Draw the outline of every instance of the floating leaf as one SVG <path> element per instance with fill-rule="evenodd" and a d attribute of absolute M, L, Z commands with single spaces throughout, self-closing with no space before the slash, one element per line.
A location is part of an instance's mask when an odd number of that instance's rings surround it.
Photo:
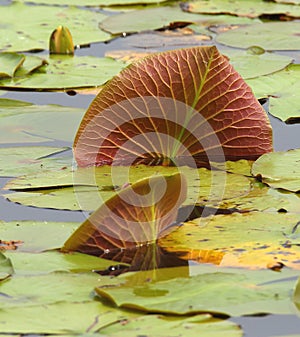
<path fill-rule="evenodd" d="M 84 45 L 93 42 L 104 41 L 110 39 L 110 35 L 99 29 L 98 25 L 106 16 L 99 12 L 80 9 L 73 6 L 67 7 L 28 5 L 18 2 L 14 2 L 6 6 L 1 6 L 0 48 L 0 50 L 15 51 L 23 51 L 39 49 L 48 49 L 48 43 L 51 32 L 60 24 L 66 25 L 72 32 L 75 45 Z"/>
<path fill-rule="evenodd" d="M 165 235 L 170 231 L 170 227 L 176 220 L 178 208 L 186 198 L 186 181 L 181 174 L 176 174 L 169 176 L 161 176 L 146 178 L 137 182 L 131 186 L 123 189 L 99 207 L 76 231 L 66 242 L 62 248 L 63 252 L 72 251 L 77 251 L 98 256 L 111 249 L 119 249 L 134 248 L 138 245 L 156 242 L 159 237 Z"/>
<path fill-rule="evenodd" d="M 2 308 L 1 313 L 0 330 L 4 333 L 9 333 L 13 332 L 19 334 L 60 334 L 64 335 L 67 333 L 72 334 L 81 334 L 85 336 L 87 331 L 94 333 L 103 327 L 130 318 L 128 317 L 137 316 L 132 313 L 126 313 L 107 306 L 95 301 L 76 302 L 76 294 L 74 294 L 74 302 L 58 302 L 53 304 L 34 306 L 30 306 L 14 308 Z M 16 319 L 16 317 L 22 317 L 22 319 Z"/>
<path fill-rule="evenodd" d="M 51 222 L 43 221 L 45 222 L 31 221 L 15 221 L 11 222 L 0 222 L 0 234 L 1 240 L 19 240 L 23 242 L 18 248 L 18 252 L 21 251 L 39 252 L 51 249 L 60 248 L 66 240 L 79 225 L 78 223 L 58 222 Z"/>
<path fill-rule="evenodd" d="M 167 1 L 165 0 L 89 0 L 84 2 L 84 6 L 91 7 L 95 7 L 118 6 L 122 5 L 123 6 L 129 5 L 148 4 L 156 4 Z M 55 5 L 74 6 L 83 6 L 83 5 L 82 1 L 78 0 L 32 0 L 31 2 L 33 3 L 40 4 Z M 27 0 L 20 0 L 20 2 L 27 2 Z"/>
<path fill-rule="evenodd" d="M 244 334 L 238 326 L 229 321 L 221 320 L 217 321 L 209 315 L 196 315 L 188 318 L 174 317 L 170 318 L 159 315 L 146 315 L 128 321 L 114 324 L 105 328 L 101 329 L 101 333 L 117 337 L 123 337 L 125 332 L 127 337 L 136 337 L 141 335 L 145 335 L 150 337 L 166 335 L 170 337 L 176 337 L 180 335 L 184 336 L 188 330 L 189 337 L 197 337 L 200 335 L 204 335 L 207 337 L 218 337 L 219 335 L 225 337 L 239 337 Z"/>
<path fill-rule="evenodd" d="M 274 116 L 289 124 L 298 123 L 300 122 L 300 113 L 298 108 L 299 102 L 298 95 L 294 94 L 300 90 L 300 65 L 296 64 L 288 66 L 286 70 L 282 71 L 262 77 L 247 80 L 247 82 L 252 88 L 256 96 L 261 98 L 264 97 L 269 97 L 269 112 Z"/>
<path fill-rule="evenodd" d="M 263 182 L 274 188 L 279 188 L 284 189 L 295 192 L 300 192 L 300 149 L 296 149 L 285 152 L 275 152 L 262 156 L 253 164 L 252 169 L 252 174 L 255 176 L 260 176 Z"/>
<path fill-rule="evenodd" d="M 299 45 L 300 37 L 299 35 L 300 23 L 295 21 L 289 22 L 268 22 L 261 24 L 246 25 L 246 26 L 235 29 L 229 30 L 217 36 L 216 41 L 223 44 L 233 47 L 242 48 L 248 48 L 252 46 L 259 46 L 267 50 L 299 50 Z M 298 10 L 300 15 L 300 7 L 292 6 Z M 261 3 L 265 3 L 267 2 L 259 1 Z"/>
<path fill-rule="evenodd" d="M 30 173 L 34 173 L 51 169 L 62 169 L 66 167 L 66 166 L 70 167 L 72 163 L 72 159 L 68 158 L 48 158 L 49 156 L 63 152 L 69 149 L 67 148 L 61 148 L 49 147 L 38 146 L 34 147 L 18 147 L 0 148 L 0 160 L 1 164 L 0 171 L 0 176 L 17 176 L 26 174 Z"/>
<path fill-rule="evenodd" d="M 24 55 L 20 55 L 15 53 L 0 53 L 0 79 L 2 78 L 9 77 L 13 77 L 17 69 L 21 66 L 25 59 Z"/>
<path fill-rule="evenodd" d="M 67 254 L 62 254 L 57 251 L 51 251 L 40 253 L 35 253 L 21 252 L 17 250 L 15 251 L 7 251 L 6 254 L 11 260 L 14 266 L 15 274 L 22 276 L 27 275 L 33 276 L 34 275 L 41 275 L 50 274 L 55 272 L 60 273 L 58 272 L 88 273 L 94 270 L 104 270 L 111 266 L 115 265 L 116 263 L 112 261 L 96 257 L 90 255 L 77 253 Z M 87 289 L 89 292 L 91 289 Z"/>
<path fill-rule="evenodd" d="M 3 279 L 4 280 L 10 276 L 14 273 L 14 270 L 11 262 L 9 258 L 2 253 L 0 251 L 0 283 Z M 0 248 L 1 250 L 1 246 Z"/>
<path fill-rule="evenodd" d="M 152 176 L 167 175 L 174 174 L 179 171 L 187 177 L 187 198 L 184 205 L 193 205 L 196 203 L 204 205 L 208 204 L 217 206 L 222 201 L 243 196 L 248 194 L 251 188 L 249 179 L 239 174 L 231 174 L 221 171 L 211 171 L 204 168 L 196 169 L 185 167 L 178 168 L 172 167 L 135 165 L 131 167 L 117 166 L 108 166 L 85 168 L 80 168 L 74 171 L 69 169 L 52 171 L 49 170 L 23 176 L 11 180 L 5 185 L 5 189 L 11 189 L 19 192 L 6 194 L 5 197 L 11 201 L 17 202 L 31 206 L 63 209 L 80 210 L 94 210 L 111 197 L 123 187 L 131 183 L 135 183 L 140 179 Z"/>
<path fill-rule="evenodd" d="M 74 151 L 76 160 L 79 166 L 98 166 L 106 164 L 159 163 L 169 164 L 174 160 L 176 164 L 193 165 L 200 165 L 214 157 L 221 161 L 227 159 L 254 158 L 272 149 L 271 128 L 263 109 L 254 97 L 250 89 L 215 47 L 211 46 L 177 50 L 153 55 L 129 66 L 107 84 L 89 107 L 81 123 L 74 142 Z"/>
<path fill-rule="evenodd" d="M 34 105 L 21 101 L 5 100 L 0 99 L 0 117 L 1 121 L 0 126 L 0 144 L 14 143 L 23 143 L 21 144 L 40 142 L 52 140 L 68 141 L 70 146 L 83 114 L 83 109 L 53 105 Z M 57 123 L 58 119 L 61 123 Z M 68 128 L 64 127 L 68 124 Z"/>
<path fill-rule="evenodd" d="M 115 286 L 111 285 L 107 287 L 108 281 L 103 279 L 100 287 L 96 288 L 96 292 L 102 297 L 109 300 L 119 307 L 128 308 L 149 312 L 175 314 L 208 313 L 230 315 L 245 315 L 263 313 L 293 313 L 297 310 L 292 306 L 291 291 L 297 278 L 297 273 L 283 272 L 279 274 L 272 271 L 255 271 L 248 272 L 237 269 L 222 269 L 212 268 L 206 273 L 197 274 L 189 277 L 179 277 L 169 279 L 163 275 L 168 273 L 168 267 L 160 270 L 150 278 L 148 272 L 140 272 L 125 274 L 115 280 Z M 177 271 L 179 276 L 182 267 L 178 267 Z"/>
<path fill-rule="evenodd" d="M 47 65 L 40 70 L 36 71 L 28 77 L 22 68 L 16 72 L 14 79 L 4 79 L 0 81 L 0 87 L 7 88 L 19 88 L 35 90 L 51 90 L 98 86 L 102 85 L 121 70 L 124 66 L 123 62 L 118 62 L 110 58 L 101 58 L 89 56 L 75 56 L 73 57 L 69 55 L 51 55 L 51 57 L 47 59 Z M 31 59 L 37 57 L 27 56 L 26 59 L 29 63 Z M 101 70 L 98 73 L 97 69 Z"/>
<path fill-rule="evenodd" d="M 300 214 L 294 214 L 273 213 L 261 212 L 251 212 L 249 213 L 237 213 L 222 215 L 218 215 L 208 218 L 199 218 L 187 223 L 160 240 L 159 244 L 165 249 L 169 251 L 185 252 L 185 258 L 196 260 L 200 262 L 212 262 L 211 260 L 205 261 L 205 257 L 203 253 L 207 252 L 212 254 L 223 253 L 222 259 L 216 262 L 222 266 L 256 268 L 267 268 L 268 266 L 279 262 L 286 266 L 300 270 L 300 259 L 299 238 L 293 239 L 298 231 L 297 223 L 300 221 Z"/>
<path fill-rule="evenodd" d="M 177 22 L 186 23 L 196 23 L 200 25 L 205 26 L 224 24 L 246 24 L 254 21 L 246 18 L 237 18 L 226 15 L 210 16 L 183 12 L 179 7 L 163 6 L 165 7 L 150 8 L 122 13 L 108 17 L 100 23 L 100 27 L 104 30 L 109 32 L 112 34 L 117 34 L 137 32 L 165 28 Z M 209 35 L 209 31 L 205 31 Z"/>
<path fill-rule="evenodd" d="M 202 0 L 198 0 L 183 5 L 183 9 L 187 11 L 195 13 L 218 14 L 229 14 L 241 16 L 245 16 L 251 18 L 259 17 L 264 14 L 267 15 L 275 15 L 277 14 L 298 17 L 300 16 L 300 8 L 297 7 L 290 4 L 276 4 L 271 1 L 251 0 L 244 0 L 240 2 L 228 0 L 212 0 L 208 1 Z"/>

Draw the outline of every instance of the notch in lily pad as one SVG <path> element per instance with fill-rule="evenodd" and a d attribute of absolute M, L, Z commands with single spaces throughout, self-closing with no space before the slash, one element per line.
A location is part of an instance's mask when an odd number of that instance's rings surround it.
<path fill-rule="evenodd" d="M 70 31 L 67 27 L 63 26 L 58 26 L 52 33 L 50 37 L 49 44 L 49 50 L 50 54 L 58 54 L 73 55 L 74 53 L 74 45 L 72 35 Z"/>

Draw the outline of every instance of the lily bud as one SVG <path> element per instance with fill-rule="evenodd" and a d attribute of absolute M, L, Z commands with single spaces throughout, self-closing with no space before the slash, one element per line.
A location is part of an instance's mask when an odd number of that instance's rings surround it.
<path fill-rule="evenodd" d="M 74 46 L 72 36 L 68 28 L 63 26 L 60 26 L 52 32 L 49 43 L 49 50 L 50 54 L 74 54 Z"/>

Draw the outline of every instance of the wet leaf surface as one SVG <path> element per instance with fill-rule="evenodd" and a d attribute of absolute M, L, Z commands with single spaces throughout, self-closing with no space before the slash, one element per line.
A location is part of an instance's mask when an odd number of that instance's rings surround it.
<path fill-rule="evenodd" d="M 262 177 L 262 181 L 268 185 L 274 188 L 278 188 L 283 189 L 294 192 L 300 192 L 300 149 L 296 149 L 285 152 L 274 152 L 267 155 L 262 156 L 253 164 L 252 169 L 252 175 Z"/>

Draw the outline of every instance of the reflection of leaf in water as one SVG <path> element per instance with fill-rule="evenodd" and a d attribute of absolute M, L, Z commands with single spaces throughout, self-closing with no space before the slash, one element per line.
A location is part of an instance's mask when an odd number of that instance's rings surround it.
<path fill-rule="evenodd" d="M 156 242 L 160 238 L 176 228 L 175 223 L 179 206 L 185 201 L 187 188 L 185 179 L 182 174 L 179 173 L 168 176 L 155 176 L 143 179 L 121 190 L 99 207 L 74 233 L 65 243 L 62 248 L 62 252 L 76 251 L 97 256 L 101 256 L 122 262 L 131 263 L 133 268 L 144 269 L 153 269 L 160 264 L 159 259 L 162 257 L 157 252 Z M 135 249 L 144 246 L 147 251 Z M 154 244 L 151 249 L 146 246 L 150 244 Z"/>

